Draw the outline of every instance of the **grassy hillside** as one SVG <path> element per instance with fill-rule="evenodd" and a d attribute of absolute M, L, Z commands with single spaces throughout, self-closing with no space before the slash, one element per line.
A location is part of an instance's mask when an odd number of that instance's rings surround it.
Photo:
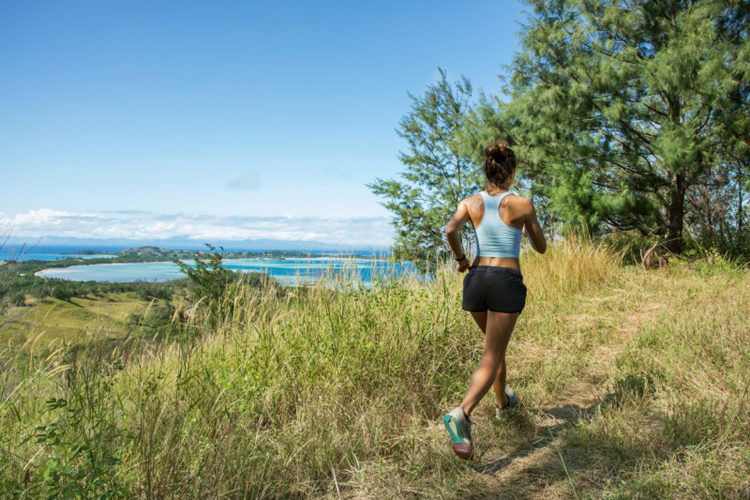
<path fill-rule="evenodd" d="M 481 352 L 480 332 L 460 306 L 462 276 L 445 269 L 429 284 L 410 282 L 340 293 L 319 289 L 283 297 L 245 287 L 232 300 L 234 308 L 218 321 L 208 321 L 207 309 L 191 308 L 185 334 L 178 341 L 136 335 L 113 350 L 96 344 L 72 352 L 62 347 L 51 352 L 5 351 L 0 362 L 0 486 L 14 494 L 215 497 L 304 496 L 385 497 L 746 498 L 750 495 L 749 385 L 750 381 L 750 275 L 720 260 L 679 263 L 654 271 L 620 266 L 617 257 L 595 246 L 566 242 L 541 255 L 521 257 L 529 299 L 508 348 L 508 375 L 521 403 L 502 421 L 495 421 L 491 395 L 474 411 L 476 459 L 467 463 L 454 457 L 440 417 L 459 402 Z"/>
<path fill-rule="evenodd" d="M 0 316 L 0 340 L 2 344 L 10 343 L 17 346 L 33 340 L 39 345 L 46 346 L 54 342 L 64 342 L 71 343 L 84 342 L 93 338 L 118 337 L 126 337 L 129 332 L 128 320 L 131 315 L 143 316 L 150 305 L 159 304 L 165 302 L 160 300 L 145 300 L 133 292 L 109 292 L 100 296 L 74 297 L 64 300 L 51 297 L 38 298 L 31 295 L 26 296 L 25 305 L 20 307 L 8 307 Z"/>

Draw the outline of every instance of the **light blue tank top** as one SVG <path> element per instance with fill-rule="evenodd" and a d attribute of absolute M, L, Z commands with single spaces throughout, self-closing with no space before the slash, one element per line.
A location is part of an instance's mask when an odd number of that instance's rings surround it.
<path fill-rule="evenodd" d="M 480 223 L 475 229 L 478 246 L 478 257 L 495 257 L 518 258 L 520 253 L 520 245 L 522 230 L 510 226 L 503 222 L 499 214 L 499 207 L 502 200 L 505 196 L 512 193 L 508 192 L 493 196 L 481 191 L 481 195 L 484 203 L 484 215 Z"/>

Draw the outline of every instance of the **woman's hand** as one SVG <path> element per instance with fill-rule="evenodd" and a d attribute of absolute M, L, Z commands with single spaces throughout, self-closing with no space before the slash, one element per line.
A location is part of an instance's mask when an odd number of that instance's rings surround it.
<path fill-rule="evenodd" d="M 469 269 L 471 264 L 468 258 L 465 258 L 460 261 L 457 262 L 457 271 L 462 273 Z"/>

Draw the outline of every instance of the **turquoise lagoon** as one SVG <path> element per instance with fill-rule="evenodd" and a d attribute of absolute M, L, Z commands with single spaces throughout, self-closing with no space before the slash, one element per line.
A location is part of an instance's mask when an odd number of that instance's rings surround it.
<path fill-rule="evenodd" d="M 376 279 L 419 274 L 413 264 L 406 262 L 393 262 L 369 259 L 322 257 L 320 258 L 300 258 L 278 259 L 267 258 L 225 259 L 222 263 L 224 268 L 244 272 L 259 272 L 266 273 L 285 285 L 297 286 L 315 284 L 319 279 L 328 274 L 368 285 Z M 114 263 L 72 266 L 61 268 L 50 268 L 36 272 L 35 275 L 46 278 L 57 278 L 76 281 L 126 282 L 139 281 L 162 282 L 186 277 L 173 262 L 148 262 L 146 263 Z M 191 266 L 195 264 L 192 259 L 180 260 Z"/>

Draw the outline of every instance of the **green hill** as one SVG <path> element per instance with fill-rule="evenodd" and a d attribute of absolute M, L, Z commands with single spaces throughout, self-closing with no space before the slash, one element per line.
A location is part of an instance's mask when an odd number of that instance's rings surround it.
<path fill-rule="evenodd" d="M 138 256 L 147 257 L 162 256 L 167 257 L 175 252 L 170 250 L 160 248 L 155 246 L 144 246 L 142 247 L 138 247 L 130 248 L 123 250 L 118 253 L 122 256 Z"/>
<path fill-rule="evenodd" d="M 482 349 L 481 333 L 460 305 L 462 277 L 451 270 L 440 270 L 432 283 L 408 282 L 366 290 L 296 290 L 284 296 L 242 287 L 209 317 L 210 309 L 184 304 L 184 336 L 171 339 L 138 335 L 106 351 L 99 346 L 74 350 L 5 351 L 2 357 L 3 397 L 0 407 L 0 441 L 7 452 L 0 454 L 0 487 L 10 495 L 43 496 L 207 497 L 530 498 L 747 498 L 750 491 L 750 403 L 750 336 L 747 312 L 750 308 L 750 274 L 720 259 L 679 262 L 651 271 L 620 265 L 617 258 L 599 247 L 568 241 L 554 246 L 544 255 L 521 256 L 528 298 L 507 352 L 509 384 L 517 391 L 520 405 L 496 422 L 491 394 L 473 412 L 476 460 L 464 463 L 453 455 L 440 417 L 460 401 Z"/>

